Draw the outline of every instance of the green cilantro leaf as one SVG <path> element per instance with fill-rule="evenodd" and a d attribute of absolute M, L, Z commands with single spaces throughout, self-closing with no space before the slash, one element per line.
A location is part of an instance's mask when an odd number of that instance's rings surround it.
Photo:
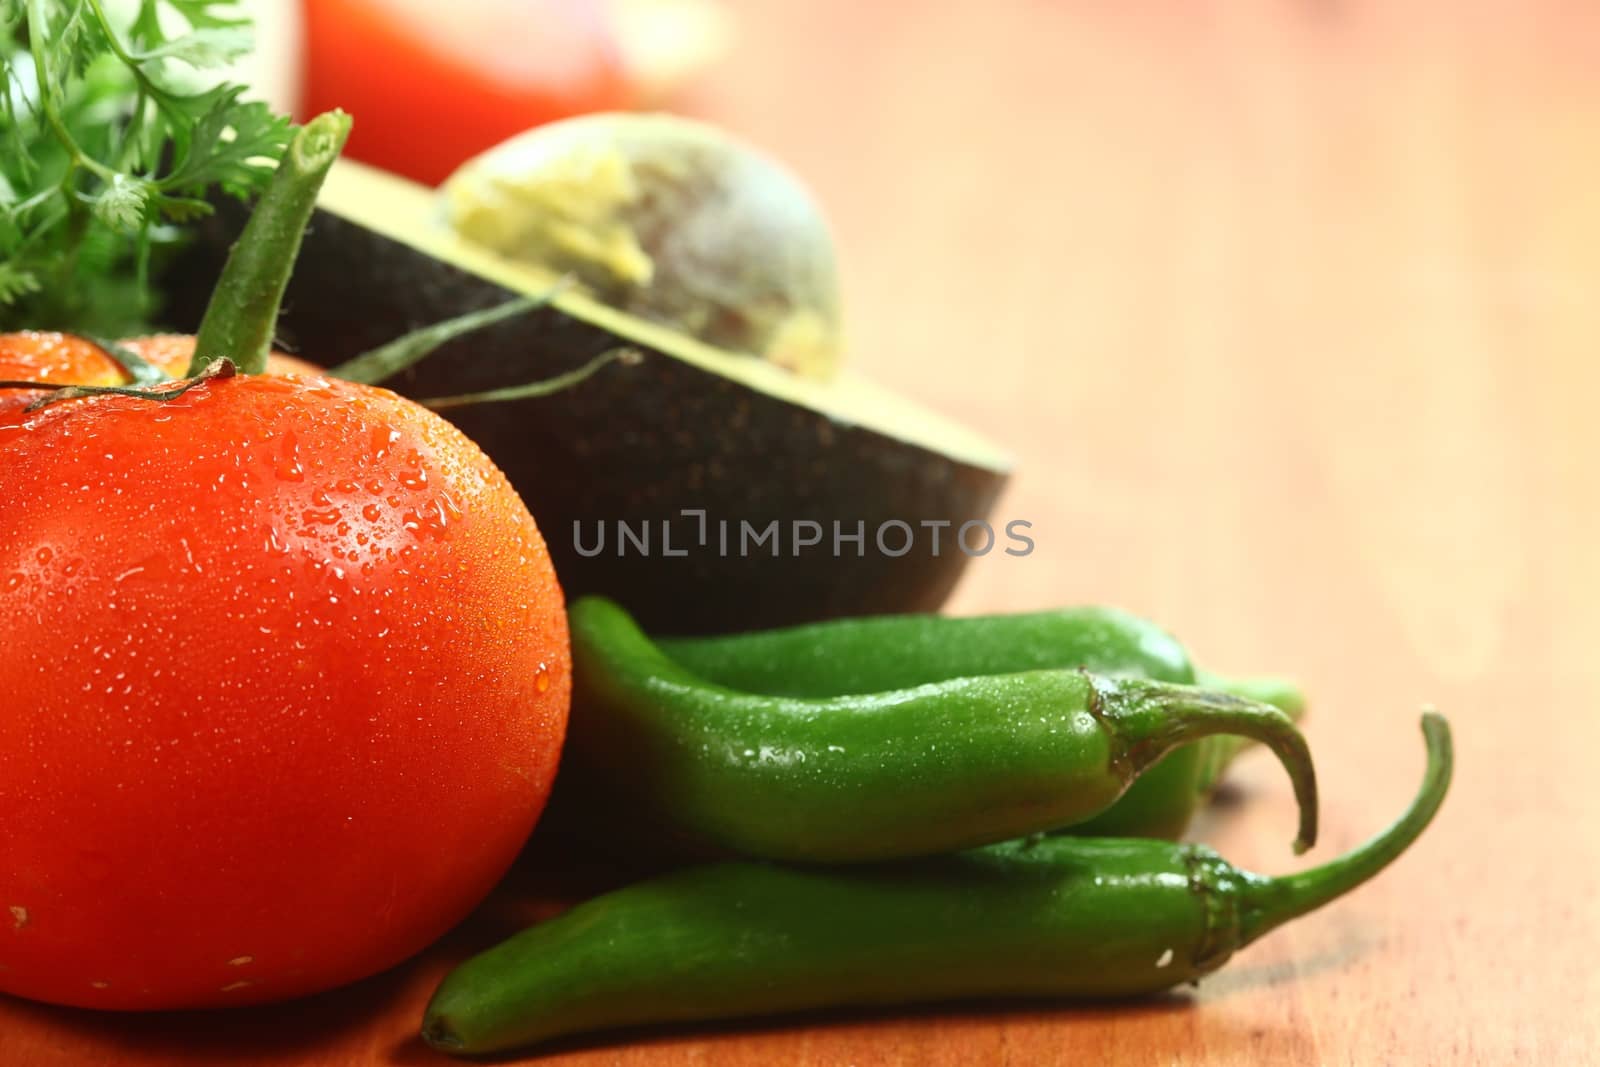
<path fill-rule="evenodd" d="M 204 76 L 250 50 L 249 26 L 232 0 L 139 0 L 131 19 L 120 23 L 107 16 L 104 0 L 0 0 L 0 330 L 55 327 L 115 337 L 147 326 L 157 307 L 149 281 L 151 259 L 179 244 L 182 226 L 210 212 L 213 191 L 246 199 L 263 188 L 289 136 L 289 121 L 261 103 L 241 99 L 245 87 Z"/>

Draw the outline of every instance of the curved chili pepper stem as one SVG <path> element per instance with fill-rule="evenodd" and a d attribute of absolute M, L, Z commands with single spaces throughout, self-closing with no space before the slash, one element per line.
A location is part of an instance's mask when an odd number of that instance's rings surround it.
<path fill-rule="evenodd" d="M 1444 717 L 1431 710 L 1424 713 L 1421 725 L 1429 760 L 1422 784 L 1409 809 L 1387 829 L 1352 851 L 1328 863 L 1297 874 L 1254 881 L 1246 887 L 1241 905 L 1239 946 L 1250 943 L 1276 927 L 1316 909 L 1350 891 L 1379 873 L 1415 842 L 1437 813 L 1449 788 L 1453 770 L 1453 747 L 1449 726 Z"/>
<path fill-rule="evenodd" d="M 274 335 L 281 301 L 323 181 L 342 150 L 353 120 L 341 111 L 323 113 L 295 131 L 268 186 L 257 203 L 239 239 L 233 245 L 198 330 L 194 354 L 186 373 L 191 377 L 202 373 L 210 362 L 225 357 L 232 359 L 242 373 L 252 374 L 264 371 Z"/>
<path fill-rule="evenodd" d="M 1227 735 L 1257 741 L 1271 749 L 1289 774 L 1300 810 L 1300 823 L 1294 849 L 1298 855 L 1316 844 L 1318 809 L 1316 778 L 1308 745 L 1290 717 L 1276 707 L 1216 691 L 1187 686 L 1141 680 L 1095 678 L 1094 683 L 1100 698 L 1101 714 L 1127 746 L 1127 756 L 1137 770 L 1155 763 L 1172 748 L 1208 737 Z"/>
<path fill-rule="evenodd" d="M 570 282 L 570 276 L 563 276 L 538 296 L 520 297 L 489 308 L 476 310 L 413 330 L 378 347 L 330 368 L 327 374 L 347 380 L 367 384 L 379 383 L 408 368 L 429 355 L 442 345 L 456 338 L 513 317 L 544 307 Z"/>
<path fill-rule="evenodd" d="M 208 380 L 233 377 L 238 371 L 230 359 L 220 359 L 213 362 L 201 373 L 192 377 L 173 381 L 170 388 L 158 389 L 140 386 L 65 385 L 54 383 L 8 380 L 0 381 L 0 389 L 44 390 L 48 394 L 25 406 L 24 412 L 32 412 L 65 400 L 98 395 L 113 395 L 126 396 L 157 402 L 165 402 L 178 398 L 196 386 Z"/>
<path fill-rule="evenodd" d="M 1303 690 L 1292 680 L 1278 676 L 1228 676 L 1197 669 L 1195 682 L 1205 688 L 1223 691 L 1240 697 L 1275 706 L 1297 723 L 1303 718 L 1307 701 Z M 1201 794 L 1209 794 L 1216 788 L 1232 761 L 1250 745 L 1247 740 L 1231 737 L 1212 738 L 1203 749 L 1198 784 Z"/>

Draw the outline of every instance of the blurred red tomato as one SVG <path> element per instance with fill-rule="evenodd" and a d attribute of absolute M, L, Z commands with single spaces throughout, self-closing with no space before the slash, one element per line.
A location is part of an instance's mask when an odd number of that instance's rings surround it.
<path fill-rule="evenodd" d="M 306 74 L 304 112 L 311 115 L 339 106 L 356 118 L 345 154 L 433 185 L 441 181 L 466 159 L 531 126 L 586 112 L 627 107 L 633 102 L 619 49 L 600 0 L 424 0 L 305 0 Z"/>

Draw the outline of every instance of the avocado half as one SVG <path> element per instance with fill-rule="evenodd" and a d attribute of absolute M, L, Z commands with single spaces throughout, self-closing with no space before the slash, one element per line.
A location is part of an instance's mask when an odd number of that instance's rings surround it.
<path fill-rule="evenodd" d="M 971 558 L 955 536 L 964 523 L 986 521 L 1009 472 L 1010 458 L 980 436 L 844 372 L 827 383 L 800 378 L 772 364 L 713 348 L 572 291 L 560 291 L 546 306 L 458 339 L 383 384 L 416 399 L 474 393 L 552 377 L 622 345 L 644 356 L 636 365 L 610 364 L 580 384 L 551 396 L 451 408 L 442 412 L 485 449 L 519 490 L 544 534 L 568 597 L 598 592 L 621 602 L 655 633 L 727 633 L 843 616 L 937 610 Z M 331 367 L 422 325 L 550 290 L 550 277 L 463 241 L 442 223 L 434 190 L 359 164 L 341 160 L 327 182 L 286 297 L 280 335 L 287 349 Z M 192 329 L 245 213 L 231 205 L 222 207 L 165 279 L 173 324 Z M 974 554 L 984 546 L 984 532 L 974 527 L 968 543 Z M 1005 550 L 1005 532 L 996 529 L 991 552 Z"/>

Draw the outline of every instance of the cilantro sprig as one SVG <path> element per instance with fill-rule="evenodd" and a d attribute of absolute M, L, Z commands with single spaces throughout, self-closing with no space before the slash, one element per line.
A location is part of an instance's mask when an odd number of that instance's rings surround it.
<path fill-rule="evenodd" d="M 245 199 L 263 187 L 289 136 L 289 122 L 263 103 L 242 100 L 243 86 L 205 76 L 251 49 L 249 25 L 229 0 L 140 0 L 121 22 L 108 15 L 106 0 L 0 0 L 0 329 L 63 328 L 117 337 L 145 326 L 155 310 L 151 258 L 181 239 L 183 226 L 213 210 L 207 197 L 215 188 Z"/>

